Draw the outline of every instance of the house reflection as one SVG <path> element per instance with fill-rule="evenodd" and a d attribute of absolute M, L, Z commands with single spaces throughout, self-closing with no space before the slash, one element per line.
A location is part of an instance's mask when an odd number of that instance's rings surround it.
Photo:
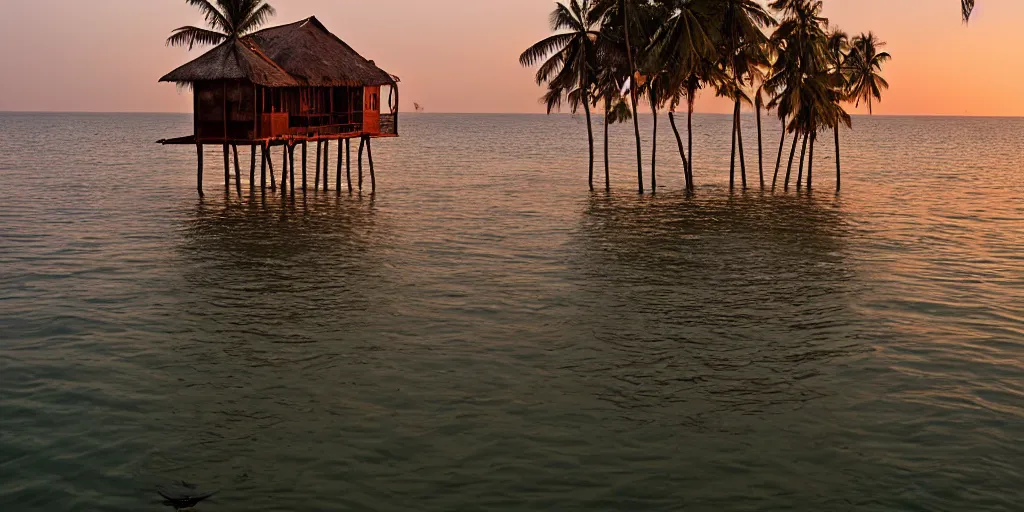
<path fill-rule="evenodd" d="M 389 240 L 387 222 L 379 216 L 372 200 L 346 196 L 338 197 L 331 193 L 296 202 L 288 198 L 255 195 L 245 199 L 227 199 L 222 203 L 198 202 L 184 226 L 178 252 L 183 288 L 190 299 L 185 305 L 185 312 L 200 321 L 219 323 L 223 329 L 202 329 L 208 333 L 220 332 L 222 338 L 262 336 L 275 341 L 333 340 L 335 333 L 350 331 L 359 313 L 388 304 L 388 294 L 379 291 L 389 280 L 383 255 Z M 245 331 L 229 333 L 228 325 L 245 325 Z"/>

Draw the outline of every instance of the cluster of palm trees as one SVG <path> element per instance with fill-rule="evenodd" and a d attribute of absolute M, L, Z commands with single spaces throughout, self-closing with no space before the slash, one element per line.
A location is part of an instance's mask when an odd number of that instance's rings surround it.
<path fill-rule="evenodd" d="M 738 156 L 741 186 L 748 187 L 740 114 L 742 103 L 752 105 L 757 112 L 759 186 L 765 187 L 761 117 L 762 110 L 774 111 L 784 129 L 771 187 L 777 184 L 786 135 L 793 137 L 784 185 L 789 188 L 797 144 L 802 147 L 796 182 L 799 189 L 804 182 L 804 165 L 807 161 L 806 187 L 813 187 L 813 151 L 818 134 L 831 129 L 836 139 L 837 189 L 842 181 L 838 139 L 840 125 L 851 125 L 851 118 L 844 109 L 844 103 L 866 104 L 870 110 L 888 85 L 880 73 L 890 54 L 879 51 L 884 44 L 871 32 L 851 38 L 837 30 L 830 30 L 829 21 L 821 15 L 822 0 L 772 0 L 766 7 L 756 0 L 572 0 L 557 4 L 550 20 L 554 34 L 530 47 L 519 57 L 522 66 L 538 66 L 537 83 L 548 85 L 543 100 L 549 113 L 567 105 L 572 112 L 585 111 L 590 145 L 590 188 L 594 189 L 594 143 L 591 109 L 602 105 L 605 113 L 605 187 L 609 189 L 608 124 L 632 119 L 636 139 L 638 191 L 644 193 L 643 158 L 637 114 L 637 104 L 644 98 L 655 116 L 649 181 L 653 190 L 657 190 L 656 147 L 659 111 L 667 110 L 680 154 L 686 190 L 694 190 L 692 117 L 697 93 L 704 89 L 734 101 L 730 185 L 735 185 Z M 684 104 L 687 112 L 687 132 L 685 145 L 673 113 Z M 963 0 L 965 20 L 973 1 Z"/>

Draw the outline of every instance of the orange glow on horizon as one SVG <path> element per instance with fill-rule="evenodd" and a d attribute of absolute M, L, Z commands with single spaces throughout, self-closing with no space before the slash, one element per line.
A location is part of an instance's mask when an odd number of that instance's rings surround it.
<path fill-rule="evenodd" d="M 411 111 L 414 100 L 430 112 L 543 112 L 532 70 L 519 67 L 517 57 L 524 48 L 549 34 L 547 22 L 554 0 L 379 0 L 363 3 L 328 0 L 271 0 L 279 12 L 272 24 L 286 23 L 314 15 L 367 58 L 402 78 L 403 111 Z M 165 73 L 202 53 L 164 47 L 164 40 L 174 27 L 202 22 L 199 13 L 182 0 L 140 1 L 136 0 L 39 0 L 7 4 L 0 24 L 0 68 L 15 71 L 0 74 L 0 110 L 39 111 L 191 111 L 191 95 L 155 81 Z M 888 43 L 885 49 L 895 56 L 884 71 L 891 86 L 874 114 L 1024 116 L 1024 0 L 980 0 L 971 25 L 962 25 L 958 0 L 825 0 L 825 13 L 835 25 L 852 34 L 872 30 Z M 699 112 L 730 112 L 728 103 L 705 94 L 697 104 Z"/>

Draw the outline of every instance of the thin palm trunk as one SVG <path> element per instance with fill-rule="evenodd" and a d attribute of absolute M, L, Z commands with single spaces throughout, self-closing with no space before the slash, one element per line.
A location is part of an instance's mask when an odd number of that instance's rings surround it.
<path fill-rule="evenodd" d="M 736 108 L 732 112 L 732 151 L 729 155 L 729 188 L 736 186 L 736 110 L 739 109 L 739 104 L 737 101 Z"/>
<path fill-rule="evenodd" d="M 796 185 L 798 191 L 802 186 L 802 182 L 805 159 L 808 146 L 808 142 L 809 136 L 805 134 L 804 137 L 802 147 L 801 154 L 798 171 L 798 175 Z"/>
<path fill-rule="evenodd" d="M 745 154 L 743 144 L 743 138 L 741 122 L 741 116 L 737 114 L 736 123 L 736 128 L 738 144 L 738 149 L 740 164 L 743 190 L 747 188 L 747 179 L 745 163 Z M 740 112 L 738 108 L 736 112 Z"/>
<path fill-rule="evenodd" d="M 674 112 L 670 111 L 668 115 L 677 143 L 679 152 L 683 163 L 684 179 L 685 186 L 688 191 L 690 188 L 690 184 L 688 170 L 688 164 L 686 155 L 682 140 L 675 121 L 674 118 Z"/>
<path fill-rule="evenodd" d="M 604 129 L 604 147 L 605 185 L 606 191 L 610 189 L 610 171 L 609 148 L 609 112 L 611 108 L 611 99 L 607 98 L 605 102 Z"/>
<path fill-rule="evenodd" d="M 841 188 L 841 176 L 840 153 L 839 127 L 838 122 L 834 128 L 835 145 L 836 163 L 836 191 L 838 192 Z"/>
<path fill-rule="evenodd" d="M 807 187 L 808 192 L 812 189 L 813 175 L 814 148 L 816 139 L 816 131 L 811 133 L 810 140 L 810 151 L 808 157 Z"/>
<path fill-rule="evenodd" d="M 737 125 L 738 118 L 739 102 L 737 101 L 735 105 L 733 117 L 732 130 L 731 156 L 730 165 L 730 189 L 734 188 L 735 182 L 736 145 Z"/>
<path fill-rule="evenodd" d="M 637 113 L 636 69 L 632 51 L 628 16 L 626 12 L 627 5 L 626 0 L 621 0 L 621 6 L 624 25 L 625 39 L 628 62 L 631 74 L 630 81 L 630 96 L 634 127 L 637 158 L 638 184 L 638 189 L 640 194 L 644 193 L 642 162 L 642 153 L 640 131 Z"/>
<path fill-rule="evenodd" d="M 651 189 L 653 195 L 657 190 L 656 165 L 657 139 L 658 119 L 658 112 L 653 99 L 651 101 L 653 120 L 652 150 L 651 159 L 652 164 L 651 167 Z"/>
<path fill-rule="evenodd" d="M 786 176 L 784 182 L 784 190 L 787 191 L 790 183 L 791 176 L 791 172 L 793 165 L 795 154 L 796 149 L 800 138 L 798 132 L 794 137 L 791 152 L 788 163 Z"/>
<path fill-rule="evenodd" d="M 758 137 L 758 161 L 760 185 L 761 189 L 764 190 L 765 186 L 763 167 L 763 147 L 762 134 L 761 111 L 760 102 L 756 106 L 757 133 Z"/>
<path fill-rule="evenodd" d="M 636 145 L 638 172 L 638 190 L 640 194 L 644 193 L 642 162 L 642 153 L 640 135 L 637 111 L 636 100 L 635 96 L 631 94 L 631 105 L 633 113 L 633 121 L 636 141 Z"/>
<path fill-rule="evenodd" d="M 589 172 L 588 181 L 590 190 L 594 191 L 594 185 L 593 181 L 594 177 L 594 140 L 591 114 L 588 95 L 584 93 L 583 98 L 583 103 L 586 117 L 588 133 L 589 153 Z"/>
<path fill-rule="evenodd" d="M 781 135 L 778 153 L 777 161 L 773 178 L 772 188 L 773 192 L 776 188 L 777 180 L 781 164 L 781 159 L 783 155 L 785 142 L 786 132 L 785 125 L 785 121 L 783 118 L 782 125 Z"/>
<path fill-rule="evenodd" d="M 693 191 L 695 186 L 693 170 L 694 159 L 693 152 L 693 135 L 692 122 L 694 107 L 693 92 L 688 93 L 688 111 L 687 124 L 688 146 L 687 150 L 688 166 L 687 170 L 689 191 Z"/>

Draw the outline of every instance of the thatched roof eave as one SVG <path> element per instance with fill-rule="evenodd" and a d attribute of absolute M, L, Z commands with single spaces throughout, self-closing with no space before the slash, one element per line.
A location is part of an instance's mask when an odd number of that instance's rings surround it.
<path fill-rule="evenodd" d="M 178 68 L 161 78 L 159 82 L 173 82 L 179 85 L 210 81 L 235 80 L 247 80 L 258 85 L 270 87 L 288 87 L 301 85 L 297 81 L 278 65 L 268 58 L 257 48 L 245 41 L 233 38 L 226 41 L 194 60 Z"/>

